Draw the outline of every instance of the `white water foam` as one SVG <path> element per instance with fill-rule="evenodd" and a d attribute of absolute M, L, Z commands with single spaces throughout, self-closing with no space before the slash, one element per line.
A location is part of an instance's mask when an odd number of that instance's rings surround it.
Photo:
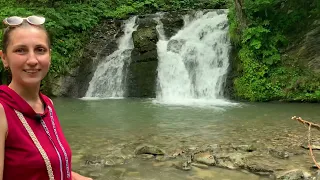
<path fill-rule="evenodd" d="M 184 21 L 184 27 L 174 36 L 167 40 L 164 35 L 161 22 L 157 27 L 160 39 L 157 45 L 159 63 L 158 66 L 158 83 L 157 96 L 154 102 L 162 104 L 200 106 L 227 106 L 236 104 L 228 101 L 223 97 L 224 86 L 229 65 L 229 54 L 231 47 L 228 35 L 228 27 L 227 10 L 216 10 L 209 13 L 197 12 L 194 17 L 185 16 Z"/>

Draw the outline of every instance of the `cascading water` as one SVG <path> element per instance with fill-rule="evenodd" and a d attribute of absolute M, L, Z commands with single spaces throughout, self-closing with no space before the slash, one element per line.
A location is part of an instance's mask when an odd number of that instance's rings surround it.
<path fill-rule="evenodd" d="M 226 80 L 226 76 L 229 64 L 229 54 L 231 45 L 228 36 L 228 27 L 227 10 L 217 10 L 207 13 L 199 12 L 193 17 L 189 16 L 185 16 L 184 21 L 184 27 L 174 36 L 167 40 L 161 37 L 157 45 L 159 58 L 158 71 L 158 88 L 156 101 L 160 103 L 171 104 L 193 105 L 194 104 L 205 105 L 209 104 L 214 105 L 225 105 L 230 103 L 223 99 L 223 86 Z M 161 34 L 163 31 L 157 31 Z M 158 28 L 162 26 L 160 24 Z"/>
<path fill-rule="evenodd" d="M 158 17 L 155 17 L 154 19 L 157 23 L 158 25 L 156 27 L 158 34 L 160 42 L 161 41 L 167 40 L 166 39 L 165 34 L 163 26 L 163 22 L 162 24 L 161 19 L 163 17 L 163 13 L 157 13 Z"/>
<path fill-rule="evenodd" d="M 129 19 L 125 22 L 124 34 L 119 40 L 118 46 L 118 50 L 117 50 L 110 55 L 106 57 L 106 59 L 98 65 L 98 66 L 91 81 L 90 81 L 88 89 L 86 93 L 85 98 L 120 98 L 124 96 L 125 90 L 125 81 L 126 73 L 127 69 L 126 69 L 130 62 L 131 58 L 131 52 L 134 47 L 132 40 L 132 33 L 137 29 L 136 20 L 136 16 Z"/>

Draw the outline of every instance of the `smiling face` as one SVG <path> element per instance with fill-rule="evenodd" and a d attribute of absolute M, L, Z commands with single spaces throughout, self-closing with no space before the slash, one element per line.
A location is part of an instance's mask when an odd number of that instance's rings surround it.
<path fill-rule="evenodd" d="M 45 77 L 48 72 L 50 66 L 51 58 L 50 50 L 47 33 L 42 29 L 32 26 L 26 26 L 22 27 L 18 27 L 11 31 L 9 35 L 9 39 L 7 48 L 5 52 L 2 52 L 2 59 L 4 66 L 10 68 L 12 75 L 12 83 L 19 83 L 20 85 L 27 86 L 40 85 L 41 80 Z"/>

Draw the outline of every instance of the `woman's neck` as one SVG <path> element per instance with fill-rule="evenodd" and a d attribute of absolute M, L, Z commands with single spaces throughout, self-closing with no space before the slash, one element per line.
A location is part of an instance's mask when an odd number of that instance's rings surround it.
<path fill-rule="evenodd" d="M 40 85 L 34 86 L 23 86 L 17 83 L 11 82 L 8 87 L 15 91 L 18 94 L 26 101 L 30 103 L 35 103 L 40 100 L 39 92 L 40 88 Z"/>

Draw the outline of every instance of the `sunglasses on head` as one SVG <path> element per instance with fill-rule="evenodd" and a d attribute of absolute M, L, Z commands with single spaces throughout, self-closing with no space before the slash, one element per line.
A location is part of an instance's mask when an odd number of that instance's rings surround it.
<path fill-rule="evenodd" d="M 3 23 L 9 26 L 18 26 L 22 24 L 25 19 L 29 24 L 34 25 L 41 25 L 45 23 L 45 18 L 40 16 L 31 16 L 24 18 L 16 16 L 12 16 L 12 17 L 5 18 L 3 21 Z"/>

